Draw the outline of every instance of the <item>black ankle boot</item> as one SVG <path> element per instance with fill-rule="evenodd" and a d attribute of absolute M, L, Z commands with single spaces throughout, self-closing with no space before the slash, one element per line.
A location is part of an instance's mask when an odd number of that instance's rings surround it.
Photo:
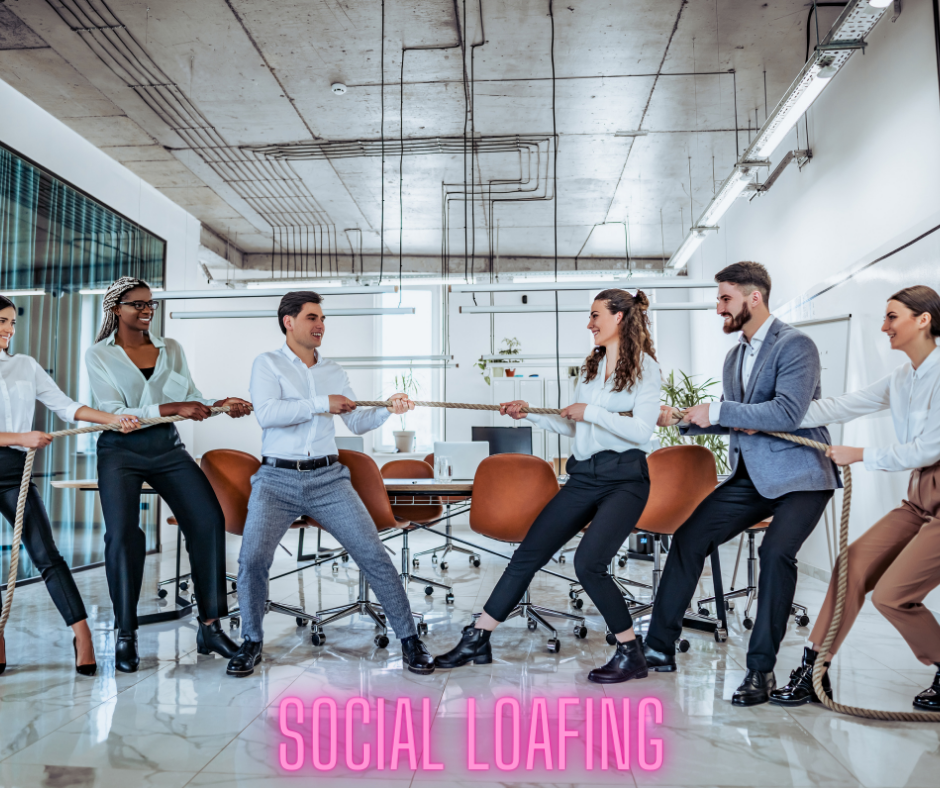
<path fill-rule="evenodd" d="M 914 707 L 920 710 L 935 712 L 940 712 L 940 670 L 938 670 L 931 687 L 916 696 L 913 702 Z M 940 662 L 937 666 L 940 667 Z"/>
<path fill-rule="evenodd" d="M 656 649 L 645 642 L 642 636 L 637 635 L 637 640 L 643 652 L 644 659 L 647 665 L 648 670 L 656 672 L 675 672 L 677 669 L 675 653 L 667 654 Z"/>
<path fill-rule="evenodd" d="M 618 643 L 613 656 L 607 664 L 600 668 L 593 669 L 588 676 L 588 680 L 596 683 L 607 684 L 619 683 L 638 678 L 644 678 L 648 676 L 648 666 L 639 640 L 634 641 Z"/>
<path fill-rule="evenodd" d="M 475 628 L 472 623 L 462 630 L 462 637 L 460 643 L 453 649 L 447 653 L 434 658 L 434 665 L 438 668 L 450 669 L 462 666 L 471 661 L 475 664 L 488 664 L 492 662 L 492 655 L 490 643 L 490 631 Z"/>
<path fill-rule="evenodd" d="M 738 706 L 751 706 L 766 703 L 769 699 L 769 693 L 775 689 L 775 677 L 773 671 L 766 672 L 748 669 L 742 683 L 732 695 L 732 704 Z"/>
<path fill-rule="evenodd" d="M 812 648 L 805 647 L 801 666 L 790 673 L 790 682 L 783 688 L 775 689 L 769 693 L 770 702 L 778 705 L 789 706 L 797 706 L 809 703 L 822 703 L 813 687 L 813 674 L 815 662 L 818 655 Z M 832 699 L 832 690 L 828 671 L 822 676 L 822 685 L 825 693 L 830 700 Z M 824 667 L 829 668 L 830 663 L 826 662 Z"/>
<path fill-rule="evenodd" d="M 137 631 L 127 632 L 119 630 L 116 635 L 115 642 L 115 665 L 116 669 L 122 672 L 130 673 L 137 672 L 139 665 L 139 659 L 137 637 Z"/>
<path fill-rule="evenodd" d="M 227 667 L 227 674 L 231 676 L 240 677 L 244 677 L 252 674 L 255 666 L 262 660 L 262 654 L 263 642 L 257 642 L 246 639 L 238 649 L 234 656 L 230 660 Z"/>
<path fill-rule="evenodd" d="M 199 622 L 197 637 L 197 653 L 205 655 L 214 652 L 228 659 L 233 658 L 240 648 L 228 636 L 221 627 L 221 622 L 217 620 L 210 625 Z"/>
<path fill-rule="evenodd" d="M 435 664 L 434 659 L 427 648 L 417 636 L 413 635 L 406 638 L 402 639 L 402 648 L 403 662 L 407 666 L 409 671 L 420 674 L 429 674 L 433 672 L 435 668 Z"/>

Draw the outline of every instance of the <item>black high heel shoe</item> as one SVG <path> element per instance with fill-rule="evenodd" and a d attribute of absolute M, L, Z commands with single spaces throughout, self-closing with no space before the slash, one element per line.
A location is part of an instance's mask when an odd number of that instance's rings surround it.
<path fill-rule="evenodd" d="M 139 657 L 137 645 L 137 632 L 124 632 L 119 630 L 115 637 L 115 665 L 116 669 L 122 672 L 129 673 L 137 672 L 139 665 Z"/>
<path fill-rule="evenodd" d="M 97 666 L 96 662 L 80 665 L 76 664 L 76 672 L 80 675 L 87 676 L 93 676 L 96 674 Z M 73 649 L 75 656 L 76 663 L 77 663 L 77 645 L 76 638 L 73 636 Z"/>

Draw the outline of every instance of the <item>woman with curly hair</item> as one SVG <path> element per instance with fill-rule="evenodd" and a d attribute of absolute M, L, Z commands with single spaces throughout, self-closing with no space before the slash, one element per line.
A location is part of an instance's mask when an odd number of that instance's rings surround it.
<path fill-rule="evenodd" d="M 575 392 L 575 402 L 556 416 L 525 414 L 526 402 L 519 400 L 500 404 L 500 413 L 516 419 L 526 419 L 539 427 L 574 438 L 573 456 L 567 461 L 568 481 L 537 517 L 484 606 L 480 618 L 465 628 L 459 645 L 434 660 L 438 668 L 455 668 L 470 662 L 483 665 L 492 661 L 490 634 L 506 618 L 524 594 L 534 576 L 564 544 L 590 524 L 573 559 L 577 577 L 618 640 L 615 653 L 607 664 L 590 672 L 588 678 L 595 683 L 617 683 L 648 675 L 645 660 L 634 633 L 631 615 L 622 594 L 608 572 L 611 560 L 638 522 L 648 500 L 650 484 L 646 458 L 659 413 L 661 377 L 650 334 L 647 296 L 640 291 L 634 296 L 619 288 L 600 292 L 593 302 L 587 328 L 593 333 L 595 348 L 585 361 Z"/>
<path fill-rule="evenodd" d="M 116 669 L 136 673 L 139 663 L 137 644 L 137 606 L 142 584 L 145 559 L 145 536 L 139 525 L 141 488 L 145 481 L 168 503 L 178 521 L 186 542 L 199 613 L 197 649 L 200 654 L 215 652 L 230 659 L 238 649 L 221 628 L 218 619 L 227 614 L 224 515 L 210 483 L 182 444 L 174 423 L 151 425 L 133 434 L 103 433 L 97 441 L 97 459 L 100 499 L 105 522 L 105 568 L 118 631 L 115 640 Z M 104 296 L 102 325 L 95 344 L 85 353 L 93 396 L 101 410 L 145 418 L 178 415 L 200 422 L 210 416 L 210 406 L 229 405 L 232 418 L 249 414 L 250 404 L 238 398 L 205 399 L 193 383 L 182 347 L 175 340 L 151 334 L 151 322 L 159 305 L 145 281 L 124 276 L 112 284 Z"/>

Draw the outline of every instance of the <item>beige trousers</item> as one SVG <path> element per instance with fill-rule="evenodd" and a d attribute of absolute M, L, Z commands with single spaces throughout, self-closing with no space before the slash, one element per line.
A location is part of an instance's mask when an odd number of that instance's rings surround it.
<path fill-rule="evenodd" d="M 848 585 L 844 612 L 839 632 L 830 651 L 834 655 L 849 632 L 868 593 L 873 591 L 872 603 L 899 631 L 920 661 L 926 664 L 940 664 L 940 626 L 935 616 L 922 604 L 926 595 L 940 583 L 940 463 L 912 472 L 908 492 L 909 500 L 886 515 L 862 536 L 850 545 L 848 551 Z M 829 628 L 834 611 L 839 564 L 836 565 L 824 604 L 809 639 L 817 647 L 821 647 Z"/>

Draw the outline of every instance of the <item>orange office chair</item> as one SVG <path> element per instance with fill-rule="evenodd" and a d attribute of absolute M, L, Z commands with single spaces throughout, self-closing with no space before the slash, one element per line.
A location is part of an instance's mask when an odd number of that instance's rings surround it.
<path fill-rule="evenodd" d="M 349 469 L 351 484 L 365 506 L 379 533 L 400 528 L 406 539 L 407 530 L 411 525 L 410 521 L 394 516 L 378 467 L 372 458 L 362 452 L 339 449 L 339 461 Z M 358 600 L 344 606 L 318 611 L 319 626 L 314 633 L 323 639 L 322 626 L 353 615 L 367 615 L 381 631 L 375 636 L 375 644 L 382 649 L 388 645 L 387 626 L 381 604 L 370 599 L 370 588 L 364 572 L 360 568 Z M 426 634 L 428 630 L 421 613 L 412 613 L 418 621 L 417 627 L 420 635 Z"/>
<path fill-rule="evenodd" d="M 491 456 L 482 461 L 475 474 L 470 513 L 470 525 L 472 530 L 480 535 L 504 542 L 518 544 L 523 540 L 537 517 L 559 490 L 558 482 L 551 465 L 534 455 L 505 453 Z M 546 620 L 546 616 L 556 617 L 575 622 L 574 632 L 578 638 L 586 637 L 585 617 L 532 604 L 529 588 L 507 618 L 525 617 L 529 629 L 534 630 L 540 625 L 549 631 L 551 636 L 547 644 L 549 652 L 558 653 L 560 646 L 557 630 Z"/>
<path fill-rule="evenodd" d="M 220 449 L 206 452 L 202 457 L 200 466 L 210 483 L 223 510 L 226 532 L 239 536 L 243 534 L 248 512 L 248 503 L 251 492 L 251 478 L 261 466 L 260 461 L 252 455 L 238 450 Z M 294 617 L 299 627 L 309 623 L 315 627 L 318 623 L 317 616 L 308 614 L 302 606 L 294 606 L 266 600 L 265 612 L 275 612 Z M 292 523 L 291 528 L 307 528 L 314 524 L 305 518 L 301 518 Z M 230 622 L 233 627 L 241 624 L 237 609 L 229 613 Z"/>

